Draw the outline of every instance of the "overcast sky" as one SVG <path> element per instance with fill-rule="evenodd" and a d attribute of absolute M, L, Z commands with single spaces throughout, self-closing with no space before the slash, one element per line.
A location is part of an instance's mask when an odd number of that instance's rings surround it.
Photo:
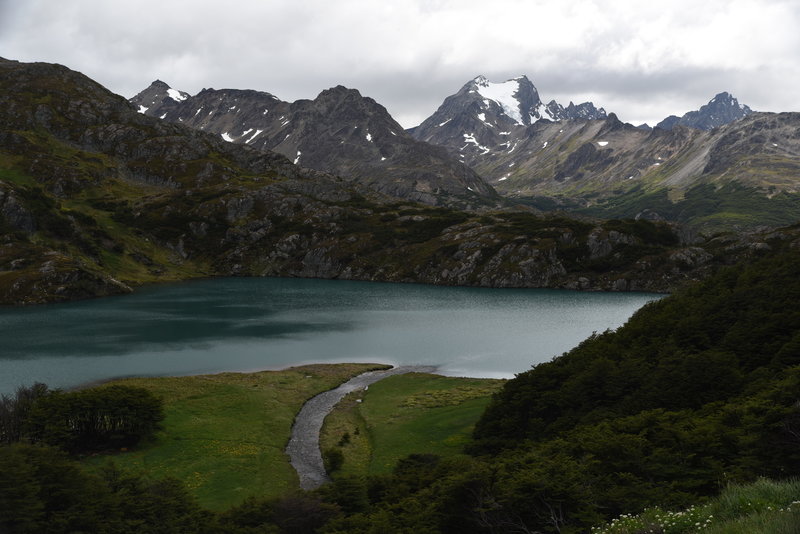
<path fill-rule="evenodd" d="M 403 126 L 412 127 L 434 112 L 444 99 L 480 73 L 497 82 L 526 73 L 546 102 L 554 98 L 564 105 L 590 100 L 628 122 L 653 124 L 671 114 L 680 115 L 707 102 L 717 93 L 726 90 L 757 111 L 798 111 L 800 94 L 800 0 L 676 0 L 647 2 L 639 0 L 243 0 L 228 3 L 217 0 L 0 0 L 0 56 L 9 59 L 60 63 L 84 73 L 119 94 L 129 98 L 158 78 L 193 95 L 204 87 L 264 90 L 288 101 L 315 97 L 320 91 L 339 84 L 354 88 L 382 103 Z"/>

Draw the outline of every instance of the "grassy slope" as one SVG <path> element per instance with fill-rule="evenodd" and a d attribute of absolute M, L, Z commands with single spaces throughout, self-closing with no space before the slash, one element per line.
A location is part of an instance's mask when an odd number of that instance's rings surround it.
<path fill-rule="evenodd" d="M 311 365 L 284 370 L 253 373 L 227 373 L 197 376 L 125 379 L 122 383 L 146 388 L 164 399 L 166 417 L 163 430 L 154 441 L 138 450 L 114 455 L 114 460 L 120 468 L 140 471 L 156 477 L 171 476 L 181 480 L 198 499 L 202 506 L 219 511 L 241 502 L 249 496 L 278 496 L 299 487 L 297 478 L 284 451 L 295 415 L 310 397 L 334 387 L 355 375 L 380 366 L 369 364 L 340 364 L 336 365 Z M 100 466 L 108 460 L 108 456 L 97 456 L 88 460 L 89 465 Z"/>
<path fill-rule="evenodd" d="M 656 532 L 664 534 L 692 534 L 700 531 L 715 534 L 749 534 L 753 533 L 794 534 L 800 533 L 800 480 L 775 481 L 763 479 L 749 485 L 730 485 L 717 497 L 702 505 L 672 513 L 655 507 L 635 516 L 624 515 L 605 525 L 591 529 L 594 534 L 635 534 L 645 532 Z"/>
<path fill-rule="evenodd" d="M 91 270 L 107 272 L 123 282 L 134 286 L 155 282 L 180 280 L 207 275 L 210 271 L 209 265 L 203 260 L 190 259 L 177 261 L 175 253 L 154 243 L 138 229 L 122 224 L 114 219 L 113 206 L 140 201 L 144 198 L 153 198 L 154 188 L 109 178 L 96 185 L 87 185 L 85 189 L 69 198 L 57 199 L 43 190 L 31 176 L 10 166 L 9 156 L 0 149 L 0 182 L 4 182 L 24 198 L 34 213 L 38 228 L 36 233 L 28 238 L 34 244 L 60 251 L 77 260 Z M 80 231 L 67 239 L 55 237 L 51 228 L 58 227 L 64 229 L 71 227 L 70 218 Z M 150 259 L 151 267 L 133 258 L 135 253 Z M 103 204 L 114 204 L 109 207 Z"/>
<path fill-rule="evenodd" d="M 634 217 L 644 209 L 652 210 L 668 220 L 675 221 L 710 233 L 739 227 L 752 228 L 762 225 L 781 226 L 793 224 L 800 219 L 800 194 L 786 192 L 776 193 L 768 197 L 765 192 L 754 187 L 734 182 L 718 186 L 710 183 L 695 186 L 684 192 L 681 198 L 669 198 L 670 192 L 666 189 L 647 190 L 639 187 L 635 187 L 612 197 L 599 201 L 590 207 L 575 209 L 576 212 L 604 218 L 621 218 Z"/>
<path fill-rule="evenodd" d="M 390 377 L 369 387 L 366 392 L 357 392 L 347 397 L 326 419 L 321 438 L 322 451 L 337 447 L 345 455 L 341 474 L 349 475 L 382 474 L 390 472 L 399 459 L 413 453 L 429 453 L 447 456 L 461 453 L 471 434 L 474 424 L 488 403 L 490 396 L 502 386 L 502 380 L 457 378 L 423 374 L 409 374 Z"/>

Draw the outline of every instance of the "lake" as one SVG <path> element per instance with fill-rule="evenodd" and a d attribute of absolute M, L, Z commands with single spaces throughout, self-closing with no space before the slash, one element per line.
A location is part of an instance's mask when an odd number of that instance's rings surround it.
<path fill-rule="evenodd" d="M 461 288 L 419 285 L 300 279 L 252 278 L 222 278 L 146 287 L 131 295 L 64 304 L 22 308 L 0 308 L 0 393 L 6 394 L 37 381 L 64 388 L 115 377 L 138 375 L 179 375 L 271 369 L 316 362 L 366 362 L 437 365 L 441 374 L 478 377 L 511 377 L 572 348 L 589 335 L 622 325 L 638 308 L 661 295 L 636 293 L 588 293 L 556 290 Z"/>

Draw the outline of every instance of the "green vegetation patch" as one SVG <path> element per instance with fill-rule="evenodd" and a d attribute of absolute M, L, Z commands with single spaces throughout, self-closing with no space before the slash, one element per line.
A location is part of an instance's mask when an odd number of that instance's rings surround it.
<path fill-rule="evenodd" d="M 623 193 L 597 203 L 590 207 L 574 210 L 577 212 L 593 216 L 622 218 L 634 217 L 644 210 L 649 210 L 667 219 L 710 231 L 729 229 L 736 227 L 753 227 L 761 225 L 781 226 L 794 223 L 800 220 L 800 195 L 786 192 L 774 192 L 768 195 L 765 190 L 732 182 L 719 187 L 713 184 L 700 184 L 686 191 L 683 198 L 674 202 L 669 199 L 669 191 L 665 189 L 649 192 L 638 186 Z"/>
<path fill-rule="evenodd" d="M 514 235 L 522 234 L 527 235 L 534 235 L 541 238 L 559 238 L 567 229 L 578 236 L 586 236 L 591 230 L 593 225 L 579 220 L 563 217 L 551 216 L 543 217 L 532 214 L 520 212 L 496 214 L 501 222 L 496 225 L 496 231 Z"/>
<path fill-rule="evenodd" d="M 671 227 L 665 224 L 642 220 L 626 219 L 622 220 L 616 219 L 603 222 L 603 228 L 610 231 L 612 230 L 631 235 L 650 245 L 674 246 L 679 244 L 679 237 Z"/>
<path fill-rule="evenodd" d="M 343 382 L 353 376 L 382 366 L 370 364 L 341 364 L 337 365 L 311 365 L 284 370 L 253 373 L 230 373 L 184 377 L 137 378 L 114 382 L 144 388 L 164 399 L 164 428 L 152 442 L 135 451 L 121 451 L 113 459 L 120 469 L 159 477 L 170 476 L 182 481 L 203 507 L 216 510 L 224 509 L 255 496 L 277 496 L 298 488 L 297 476 L 284 452 L 295 416 L 306 400 Z M 109 457 L 102 455 L 88 458 L 86 462 L 95 467 L 104 465 Z"/>
<path fill-rule="evenodd" d="M 650 508 L 637 515 L 624 515 L 604 525 L 592 529 L 592 534 L 634 534 L 646 532 L 656 532 L 664 534 L 693 534 L 699 532 L 719 534 L 742 534 L 761 533 L 790 534 L 800 532 L 800 480 L 779 481 L 761 479 L 751 484 L 743 485 L 730 485 L 717 497 L 705 504 L 678 511 L 667 511 L 658 507 Z"/>
<path fill-rule="evenodd" d="M 321 439 L 322 451 L 340 450 L 343 457 L 340 473 L 346 475 L 383 474 L 391 472 L 398 460 L 414 453 L 425 453 L 449 456 L 460 454 L 468 439 L 474 425 L 494 392 L 498 391 L 505 381 L 499 380 L 458 378 L 424 374 L 407 374 L 390 377 L 370 386 L 367 391 L 355 393 L 342 401 L 326 420 Z"/>

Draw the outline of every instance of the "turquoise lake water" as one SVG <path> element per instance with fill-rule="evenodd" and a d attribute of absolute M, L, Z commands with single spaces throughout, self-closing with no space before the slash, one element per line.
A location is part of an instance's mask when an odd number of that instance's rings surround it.
<path fill-rule="evenodd" d="M 593 333 L 620 326 L 640 307 L 660 295 L 635 293 L 587 293 L 566 291 L 468 288 L 303 279 L 225 278 L 149 287 L 130 295 L 73 303 L 24 308 L 0 308 L 0 393 L 9 394 L 18 386 L 42 381 L 53 387 L 67 388 L 98 380 L 131 375 L 179 375 L 272 369 L 313 362 L 368 362 L 437 365 L 441 374 L 480 377 L 509 377 L 568 350 Z"/>

